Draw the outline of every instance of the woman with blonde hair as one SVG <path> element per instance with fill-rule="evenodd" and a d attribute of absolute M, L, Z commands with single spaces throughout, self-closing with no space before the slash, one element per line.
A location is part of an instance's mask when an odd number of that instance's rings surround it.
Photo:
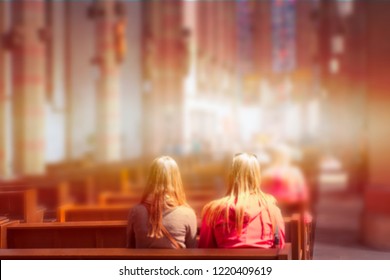
<path fill-rule="evenodd" d="M 243 153 L 237 155 L 233 158 L 233 162 L 230 174 L 228 190 L 226 196 L 218 200 L 213 201 L 206 205 L 203 211 L 202 225 L 200 234 L 199 247 L 204 248 L 238 248 L 249 247 L 260 248 L 283 247 L 285 242 L 284 225 L 283 219 L 280 210 L 275 204 L 275 198 L 262 192 L 260 187 L 261 181 L 260 165 L 255 155 Z"/>
<path fill-rule="evenodd" d="M 187 204 L 179 169 L 175 161 L 171 158 L 167 156 L 163 156 L 154 160 L 150 169 L 145 190 L 140 204 L 136 205 L 131 211 L 129 215 L 127 234 L 128 238 L 127 247 L 132 248 L 185 248 L 196 247 L 196 235 L 197 227 L 196 216 L 194 212 Z"/>

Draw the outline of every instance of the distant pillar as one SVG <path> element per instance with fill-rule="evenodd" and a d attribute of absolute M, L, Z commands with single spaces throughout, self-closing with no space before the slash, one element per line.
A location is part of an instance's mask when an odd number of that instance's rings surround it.
<path fill-rule="evenodd" d="M 6 162 L 6 151 L 7 153 L 6 144 L 6 94 L 5 79 L 6 81 L 5 74 L 5 53 L 4 46 L 0 44 L 0 179 L 6 176 L 7 171 Z M 0 2 L 0 34 L 4 34 L 5 28 L 5 6 L 8 2 Z"/>
<path fill-rule="evenodd" d="M 45 1 L 41 0 L 30 1 L 26 0 L 15 0 L 11 2 L 12 8 L 12 27 L 10 39 L 12 46 L 12 68 L 13 90 L 12 96 L 13 100 L 14 160 L 14 170 L 16 175 L 38 175 L 45 172 L 45 84 L 45 47 L 44 43 L 45 35 Z"/>
<path fill-rule="evenodd" d="M 96 56 L 94 61 L 98 66 L 100 70 L 100 76 L 97 82 L 97 148 L 97 159 L 101 162 L 108 162 L 119 161 L 121 158 L 121 134 L 120 111 L 120 63 L 123 57 L 124 48 L 124 30 L 125 26 L 123 18 L 118 17 L 123 11 L 123 7 L 118 5 L 117 1 L 107 0 L 100 0 L 95 2 L 90 11 L 96 23 Z"/>
<path fill-rule="evenodd" d="M 368 165 L 368 183 L 365 190 L 365 199 L 362 228 L 362 233 L 363 241 L 368 245 L 383 250 L 390 250 L 390 174 L 389 170 L 390 162 L 390 147 L 388 139 L 390 139 L 390 126 L 388 121 L 390 118 L 390 85 L 388 81 L 390 65 L 390 29 L 386 28 L 386 24 L 388 21 L 388 12 L 390 5 L 387 1 L 375 1 L 367 3 L 368 22 L 367 51 L 367 63 L 368 67 L 367 76 L 368 92 L 367 96 L 368 116 L 368 137 L 367 141 Z"/>
<path fill-rule="evenodd" d="M 64 76 L 65 108 L 65 153 L 67 161 L 71 161 L 73 157 L 72 150 L 72 145 L 73 131 L 72 127 L 73 121 L 73 101 L 72 72 L 72 58 L 73 60 L 72 51 L 72 2 L 68 1 L 64 1 L 63 5 L 64 17 L 64 36 L 63 40 L 64 44 L 63 48 L 64 52 Z"/>
<path fill-rule="evenodd" d="M 183 96 L 184 90 L 183 85 L 186 68 L 186 51 L 183 30 L 182 12 L 183 13 L 182 1 L 157 1 L 149 0 L 143 2 L 143 62 L 143 117 L 144 121 L 142 129 L 144 138 L 143 145 L 143 153 L 147 156 L 155 156 L 163 153 L 168 154 L 179 154 L 183 152 L 184 146 L 184 134 L 183 125 L 184 121 L 183 102 Z"/>

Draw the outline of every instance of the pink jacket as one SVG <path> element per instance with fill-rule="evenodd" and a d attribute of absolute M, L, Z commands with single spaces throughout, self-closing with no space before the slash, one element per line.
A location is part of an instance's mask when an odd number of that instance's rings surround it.
<path fill-rule="evenodd" d="M 307 186 L 303 175 L 299 169 L 293 166 L 276 166 L 268 169 L 264 172 L 263 176 L 263 180 L 262 189 L 276 198 L 279 203 L 286 203 L 307 202 L 309 198 L 309 194 Z M 305 223 L 311 223 L 313 218 L 309 212 L 304 212 L 304 219 Z"/>
<path fill-rule="evenodd" d="M 266 192 L 271 194 L 280 202 L 297 202 L 306 201 L 308 198 L 308 189 L 304 177 L 299 169 L 295 167 L 291 166 L 282 167 L 276 166 L 268 169 L 264 171 L 263 176 L 263 182 L 262 187 Z"/>
<path fill-rule="evenodd" d="M 210 227 L 206 222 L 207 212 L 203 217 L 200 234 L 199 245 L 200 248 L 243 248 L 247 247 L 260 248 L 271 248 L 274 244 L 274 236 L 277 230 L 278 234 L 280 247 L 283 248 L 285 243 L 285 231 L 283 218 L 279 209 L 276 205 L 270 204 L 267 206 L 260 206 L 257 197 L 251 197 L 246 209 L 244 219 L 241 235 L 238 235 L 235 226 L 235 208 L 231 207 L 229 210 L 229 222 L 226 227 L 224 213 L 219 217 L 214 227 Z M 275 222 L 275 228 L 273 225 Z"/>

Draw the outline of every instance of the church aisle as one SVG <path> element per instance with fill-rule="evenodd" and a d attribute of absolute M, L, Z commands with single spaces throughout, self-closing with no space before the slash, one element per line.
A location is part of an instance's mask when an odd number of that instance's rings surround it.
<path fill-rule="evenodd" d="M 360 224 L 360 216 L 362 212 L 363 202 L 361 196 L 340 192 L 334 192 L 327 194 L 322 194 L 317 207 L 318 214 L 314 247 L 314 254 L 313 259 L 318 260 L 346 260 L 360 260 L 364 259 L 377 260 L 390 260 L 390 252 L 383 252 L 375 250 L 363 245 L 359 240 Z"/>

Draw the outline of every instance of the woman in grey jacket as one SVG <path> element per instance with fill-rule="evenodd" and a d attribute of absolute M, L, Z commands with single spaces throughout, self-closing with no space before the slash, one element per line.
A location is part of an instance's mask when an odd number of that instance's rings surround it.
<path fill-rule="evenodd" d="M 129 216 L 127 234 L 127 247 L 132 248 L 171 248 L 176 249 L 197 247 L 196 240 L 197 223 L 195 213 L 187 204 L 179 169 L 175 161 L 171 158 L 167 156 L 163 156 L 154 160 L 150 169 L 145 191 L 140 204 L 136 205 L 130 212 Z"/>

